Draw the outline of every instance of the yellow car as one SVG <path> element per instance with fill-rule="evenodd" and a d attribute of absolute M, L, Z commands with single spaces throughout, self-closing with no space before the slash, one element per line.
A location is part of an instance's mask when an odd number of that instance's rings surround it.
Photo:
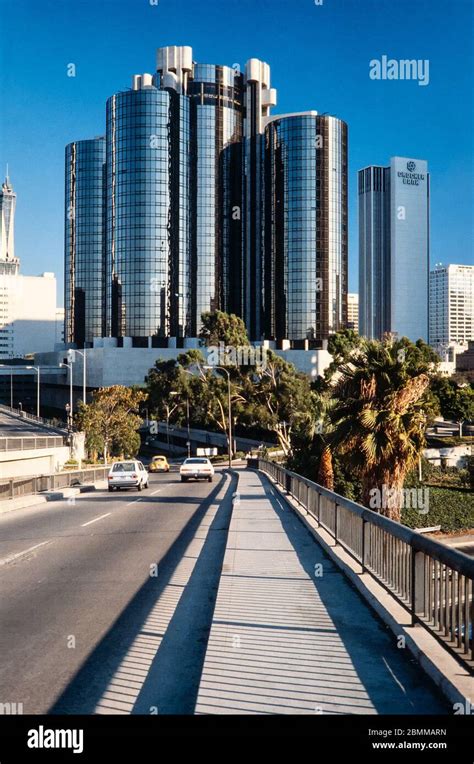
<path fill-rule="evenodd" d="M 170 467 L 166 457 L 164 456 L 154 456 L 151 461 L 149 465 L 149 473 L 165 472 L 170 472 Z"/>

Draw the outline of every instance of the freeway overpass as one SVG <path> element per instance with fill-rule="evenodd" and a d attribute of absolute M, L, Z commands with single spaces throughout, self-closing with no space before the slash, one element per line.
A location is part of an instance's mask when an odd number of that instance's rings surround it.
<path fill-rule="evenodd" d="M 26 476 L 55 473 L 66 462 L 70 455 L 67 432 L 38 417 L 0 405 L 0 479 L 5 479 Z"/>
<path fill-rule="evenodd" d="M 151 476 L 148 492 L 109 494 L 105 488 L 67 501 L 16 510 L 0 517 L 0 553 L 2 645 L 3 662 L 0 670 L 1 702 L 21 702 L 23 713 L 148 714 L 453 714 L 453 705 L 474 690 L 468 628 L 472 628 L 472 562 L 464 555 L 422 541 L 402 526 L 395 530 L 375 514 L 326 491 L 258 462 L 258 469 L 217 470 L 214 483 L 181 483 L 177 472 Z M 425 605 L 435 622 L 422 618 Z M 444 640 L 434 633 L 441 623 Z M 424 548 L 424 564 L 417 555 Z"/>

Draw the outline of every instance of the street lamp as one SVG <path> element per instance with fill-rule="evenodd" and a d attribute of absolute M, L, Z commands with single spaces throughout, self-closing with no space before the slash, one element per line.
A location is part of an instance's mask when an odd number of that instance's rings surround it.
<path fill-rule="evenodd" d="M 202 368 L 206 370 L 211 370 L 218 369 L 224 371 L 227 376 L 228 388 L 228 454 L 229 468 L 232 469 L 232 421 L 231 398 L 230 373 L 227 368 L 222 366 L 212 365 L 204 365 Z"/>
<path fill-rule="evenodd" d="M 58 365 L 66 368 L 69 370 L 70 384 L 70 391 L 69 412 L 67 408 L 68 414 L 68 418 L 70 418 L 72 424 L 73 412 L 73 383 L 72 368 L 72 364 L 63 362 Z"/>
<path fill-rule="evenodd" d="M 83 360 L 83 403 L 86 404 L 86 350 L 84 347 L 84 351 L 80 351 L 75 349 L 68 351 L 68 359 L 71 364 L 75 361 L 75 353 L 79 354 Z"/>
<path fill-rule="evenodd" d="M 34 370 L 37 374 L 37 417 L 40 418 L 40 367 L 34 366 L 26 366 L 25 369 L 30 370 Z"/>
<path fill-rule="evenodd" d="M 187 444 L 188 459 L 190 456 L 190 417 L 189 402 L 189 398 L 187 395 L 186 400 L 187 425 Z M 176 391 L 171 391 L 169 396 L 178 396 L 181 394 Z"/>

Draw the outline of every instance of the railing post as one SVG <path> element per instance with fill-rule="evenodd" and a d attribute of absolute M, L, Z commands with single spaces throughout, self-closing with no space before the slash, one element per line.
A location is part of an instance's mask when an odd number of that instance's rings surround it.
<path fill-rule="evenodd" d="M 339 516 L 338 509 L 338 505 L 336 500 L 335 502 L 335 534 L 334 536 L 336 544 L 338 543 L 338 514 Z"/>
<path fill-rule="evenodd" d="M 14 494 L 14 483 L 13 479 L 10 479 L 9 484 L 9 492 L 10 498 L 12 498 L 13 500 Z"/>
<path fill-rule="evenodd" d="M 362 523 L 361 556 L 361 561 L 362 573 L 365 573 L 367 569 L 366 566 L 366 528 L 367 524 L 364 518 L 362 518 Z"/>
<path fill-rule="evenodd" d="M 424 607 L 425 583 L 425 574 L 424 553 L 420 551 L 416 551 L 412 548 L 411 556 L 412 554 L 411 567 L 412 574 L 411 581 L 411 598 L 412 620 L 412 625 L 415 625 L 417 618 L 417 613 L 423 611 Z"/>

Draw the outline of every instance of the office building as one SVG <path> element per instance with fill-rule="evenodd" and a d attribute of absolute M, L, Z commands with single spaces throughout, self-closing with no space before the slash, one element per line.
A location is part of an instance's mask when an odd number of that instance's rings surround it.
<path fill-rule="evenodd" d="M 429 176 L 426 160 L 393 157 L 389 167 L 370 166 L 359 171 L 358 178 L 359 205 L 359 322 L 361 335 L 379 340 L 386 332 L 415 341 L 420 338 L 427 341 L 428 333 L 429 218 Z"/>
<path fill-rule="evenodd" d="M 347 298 L 347 328 L 351 329 L 357 332 L 359 331 L 359 295 L 356 293 L 348 293 Z"/>
<path fill-rule="evenodd" d="M 82 346 L 105 331 L 103 310 L 105 281 L 105 239 L 103 205 L 104 205 L 105 138 L 98 138 L 73 142 L 66 147 L 65 158 L 65 274 L 64 278 L 65 292 L 65 341 Z"/>
<path fill-rule="evenodd" d="M 156 73 L 133 76 L 131 89 L 111 95 L 106 104 L 105 158 L 103 138 L 69 145 L 66 152 L 66 342 L 90 345 L 96 336 L 131 338 L 136 347 L 165 346 L 169 336 L 182 346 L 184 338 L 199 336 L 202 313 L 219 309 L 235 313 L 245 320 L 250 339 L 320 343 L 347 322 L 347 126 L 337 118 L 313 112 L 271 116 L 271 109 L 276 103 L 276 90 L 270 87 L 270 66 L 257 59 L 249 59 L 243 72 L 236 66 L 195 63 L 189 46 L 170 46 L 158 49 Z M 100 289 L 103 295 L 101 320 L 95 308 Z M 78 205 L 81 192 L 88 203 Z M 96 273 L 102 256 L 102 275 Z"/>
<path fill-rule="evenodd" d="M 7 175 L 0 194 L 0 360 L 18 358 L 36 352 L 46 352 L 54 349 L 56 340 L 56 280 L 53 273 L 45 273 L 39 276 L 27 276 L 20 274 L 20 260 L 15 255 L 14 232 L 16 196 L 11 183 Z"/>
<path fill-rule="evenodd" d="M 0 253 L 1 273 L 16 273 L 18 270 L 18 261 L 15 257 L 14 232 L 14 225 L 16 202 L 16 195 L 14 191 L 9 178 L 7 169 L 6 177 L 0 192 Z"/>
<path fill-rule="evenodd" d="M 347 125 L 334 116 L 319 116 L 316 111 L 268 118 L 265 130 L 265 177 L 264 188 L 266 205 L 264 218 L 264 335 L 268 338 L 287 338 L 293 341 L 307 340 L 320 342 L 346 325 L 347 315 Z"/>
<path fill-rule="evenodd" d="M 474 339 L 474 266 L 468 265 L 449 264 L 445 266 L 440 264 L 430 271 L 429 279 L 430 289 L 429 342 L 435 349 L 439 350 L 457 345 L 459 349 L 467 348 L 467 343 Z"/>

